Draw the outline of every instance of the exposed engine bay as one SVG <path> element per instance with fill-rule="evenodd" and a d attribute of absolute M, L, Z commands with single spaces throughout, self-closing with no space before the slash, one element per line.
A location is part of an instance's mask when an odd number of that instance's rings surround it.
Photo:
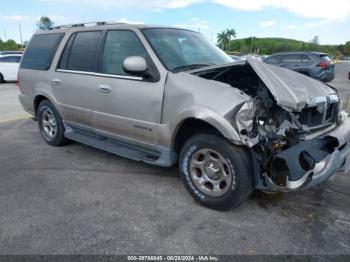
<path fill-rule="evenodd" d="M 298 109 L 288 107 L 277 101 L 276 97 L 249 63 L 240 63 L 225 67 L 215 68 L 192 73 L 206 79 L 226 83 L 250 96 L 252 101 L 242 105 L 240 109 L 231 116 L 236 119 L 233 124 L 240 133 L 243 140 L 250 141 L 253 153 L 259 164 L 260 181 L 256 184 L 261 183 L 261 187 L 269 190 L 292 191 L 304 187 L 312 177 L 314 171 L 322 167 L 322 161 L 339 146 L 338 140 L 330 136 L 320 137 L 337 126 L 339 111 L 339 97 L 335 94 L 315 97 Z"/>

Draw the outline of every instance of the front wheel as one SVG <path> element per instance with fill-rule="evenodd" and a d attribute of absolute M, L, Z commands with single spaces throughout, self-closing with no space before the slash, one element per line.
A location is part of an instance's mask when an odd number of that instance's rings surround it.
<path fill-rule="evenodd" d="M 222 138 L 213 134 L 199 134 L 189 139 L 182 149 L 180 155 L 179 167 L 182 179 L 187 189 L 197 202 L 212 209 L 221 210 L 226 210 L 234 208 L 241 204 L 251 193 L 253 189 L 252 175 L 250 158 L 245 148 L 232 145 Z"/>

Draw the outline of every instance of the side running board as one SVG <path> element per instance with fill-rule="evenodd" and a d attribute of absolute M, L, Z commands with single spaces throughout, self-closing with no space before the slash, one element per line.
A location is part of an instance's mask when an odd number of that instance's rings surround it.
<path fill-rule="evenodd" d="M 74 141 L 94 147 L 110 153 L 129 158 L 138 161 L 155 164 L 155 162 L 160 158 L 160 153 L 131 145 L 121 141 L 99 136 L 92 133 L 81 130 L 74 129 L 66 126 L 65 137 Z"/>

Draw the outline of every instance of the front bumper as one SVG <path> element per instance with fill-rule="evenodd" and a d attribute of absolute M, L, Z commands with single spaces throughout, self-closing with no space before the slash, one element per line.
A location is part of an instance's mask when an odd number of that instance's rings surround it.
<path fill-rule="evenodd" d="M 349 172 L 350 162 L 350 119 L 345 112 L 342 112 L 342 118 L 341 122 L 336 128 L 329 132 L 311 140 L 303 142 L 277 155 L 276 159 L 281 163 L 281 162 L 285 163 L 286 168 L 289 172 L 285 186 L 278 186 L 267 176 L 264 177 L 269 190 L 288 192 L 308 188 L 316 185 L 326 180 L 333 175 L 340 171 Z M 305 165 L 303 166 L 300 156 L 305 153 L 306 151 L 309 159 L 313 159 L 314 163 L 310 169 L 305 170 Z"/>

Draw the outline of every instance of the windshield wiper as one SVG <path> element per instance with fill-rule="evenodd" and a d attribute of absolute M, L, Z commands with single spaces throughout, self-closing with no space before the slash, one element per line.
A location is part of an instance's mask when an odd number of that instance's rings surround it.
<path fill-rule="evenodd" d="M 209 64 L 191 64 L 187 65 L 179 66 L 173 69 L 173 71 L 179 71 L 183 70 L 184 71 L 198 68 L 214 65 L 213 63 Z"/>

